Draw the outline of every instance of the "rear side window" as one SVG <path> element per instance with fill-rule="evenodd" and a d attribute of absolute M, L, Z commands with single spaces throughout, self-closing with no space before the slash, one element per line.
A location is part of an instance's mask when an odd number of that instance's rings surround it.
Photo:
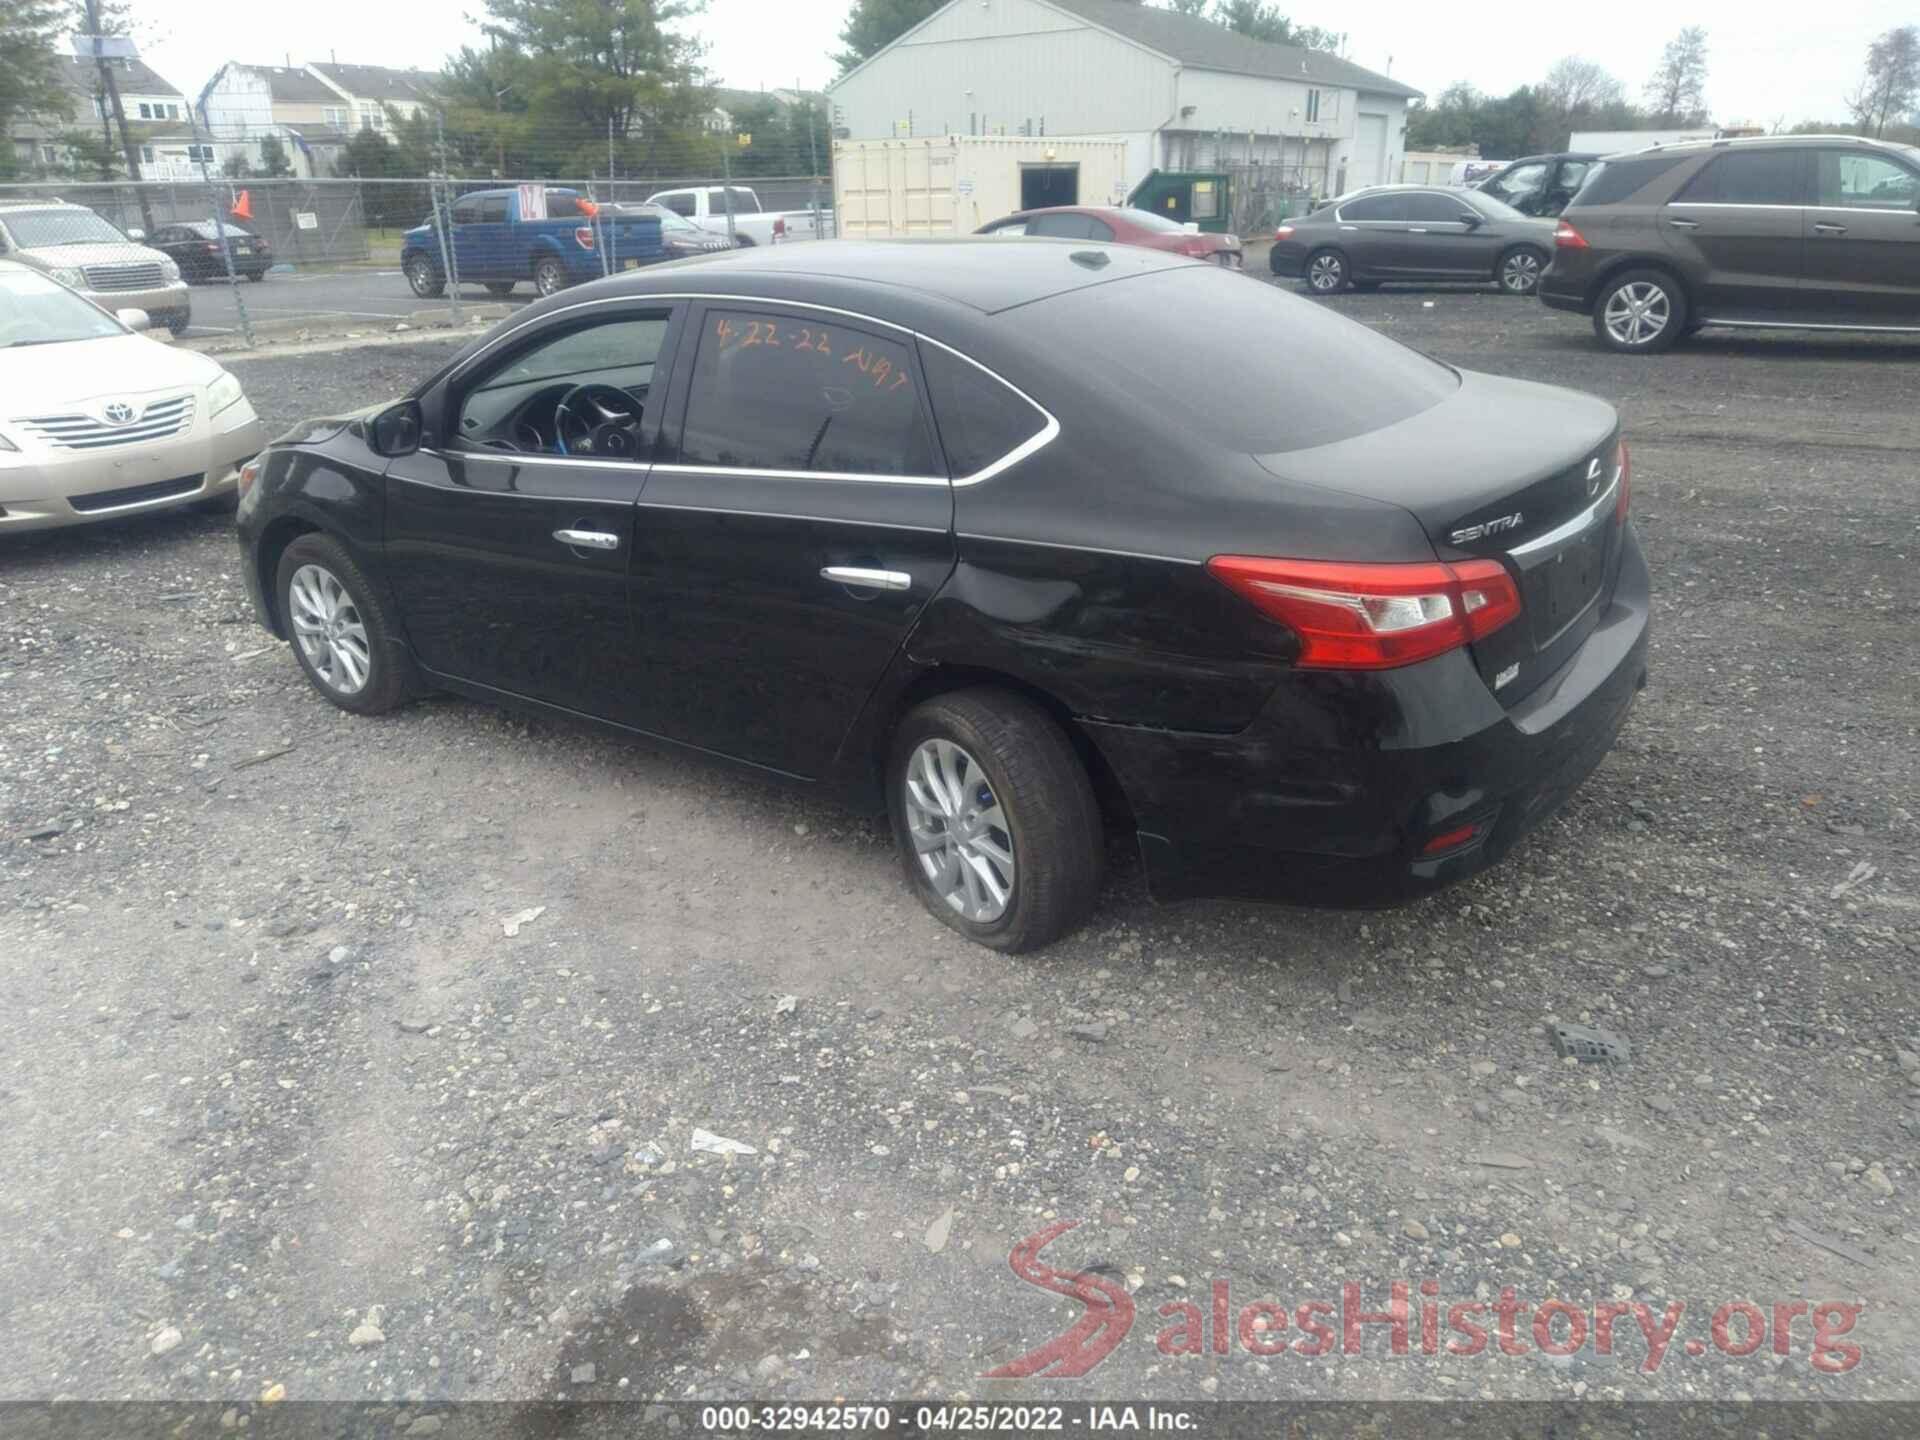
<path fill-rule="evenodd" d="M 1675 197 L 1675 203 L 1697 203 L 1792 206 L 1805 203 L 1801 181 L 1803 152 L 1796 149 L 1768 149 L 1729 153 L 1717 157 Z"/>
<path fill-rule="evenodd" d="M 1075 214 L 1051 214 L 1033 217 L 1029 220 L 1026 233 L 1033 236 L 1082 240 L 1096 238 L 1089 218 Z M 1110 228 L 1105 238 L 1111 238 Z"/>
<path fill-rule="evenodd" d="M 1093 374 L 1115 393 L 1154 396 L 1154 413 L 1210 445 L 1261 455 L 1328 444 L 1388 426 L 1425 411 L 1457 391 L 1458 381 L 1453 370 L 1333 311 L 1269 285 L 1249 285 L 1209 267 L 1177 267 L 1057 295 L 996 317 L 1023 332 L 1036 347 L 1058 352 L 1061 336 L 1072 336 L 1074 355 L 1098 358 Z"/>
<path fill-rule="evenodd" d="M 1366 222 L 1397 221 L 1407 219 L 1407 206 L 1404 198 L 1396 195 L 1366 196 L 1339 206 L 1339 218 L 1343 221 Z"/>
<path fill-rule="evenodd" d="M 1674 155 L 1597 162 L 1588 170 L 1585 183 L 1576 195 L 1574 204 L 1581 207 L 1616 204 L 1636 193 L 1656 178 L 1677 166 L 1686 157 Z"/>
<path fill-rule="evenodd" d="M 922 363 L 931 388 L 935 418 L 953 477 L 963 478 L 981 471 L 1036 435 L 1046 426 L 1046 417 L 1019 394 L 977 366 L 934 344 L 921 346 Z"/>
<path fill-rule="evenodd" d="M 700 334 L 681 440 L 681 461 L 689 465 L 883 476 L 930 476 L 935 473 L 932 446 L 922 412 L 911 351 L 904 342 L 837 325 L 768 311 L 708 310 Z"/>

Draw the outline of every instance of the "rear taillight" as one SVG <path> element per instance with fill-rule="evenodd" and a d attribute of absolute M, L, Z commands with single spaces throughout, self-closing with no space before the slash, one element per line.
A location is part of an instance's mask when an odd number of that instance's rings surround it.
<path fill-rule="evenodd" d="M 1584 236 L 1570 223 L 1562 219 L 1557 225 L 1554 235 L 1555 247 L 1562 249 L 1581 249 L 1588 248 L 1588 243 Z"/>
<path fill-rule="evenodd" d="M 1499 560 L 1479 559 L 1456 563 L 1354 564 L 1219 555 L 1208 562 L 1209 573 L 1298 635 L 1302 647 L 1296 663 L 1306 668 L 1385 669 L 1411 664 L 1464 646 L 1498 630 L 1521 615 L 1521 601 L 1516 584 Z"/>
<path fill-rule="evenodd" d="M 1629 448 L 1624 439 L 1617 444 L 1617 462 L 1619 474 L 1618 490 L 1616 500 L 1616 523 L 1623 523 L 1628 519 L 1631 485 L 1631 461 Z"/>
<path fill-rule="evenodd" d="M 1292 237 L 1295 231 L 1291 225 L 1283 224 L 1277 228 L 1274 237 L 1276 241 L 1286 240 Z"/>
<path fill-rule="evenodd" d="M 590 226 L 577 227 L 574 233 L 575 242 L 582 248 L 588 250 L 594 250 L 596 246 L 594 231 Z"/>
<path fill-rule="evenodd" d="M 209 242 L 204 245 L 205 252 L 209 254 L 217 254 L 221 253 L 221 248 L 218 243 Z"/>
<path fill-rule="evenodd" d="M 774 221 L 772 227 L 772 234 L 777 238 L 782 238 L 787 234 L 787 229 L 785 219 L 777 217 Z"/>

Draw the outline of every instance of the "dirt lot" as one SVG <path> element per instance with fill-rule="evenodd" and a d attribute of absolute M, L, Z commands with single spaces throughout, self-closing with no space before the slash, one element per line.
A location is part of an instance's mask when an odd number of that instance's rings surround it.
<path fill-rule="evenodd" d="M 1487 293 L 1385 290 L 1337 306 L 1454 363 L 1592 390 L 1621 407 L 1635 451 L 1635 512 L 1657 585 L 1652 681 L 1619 748 L 1573 802 L 1505 867 L 1427 904 L 1371 916 L 1151 903 L 1123 854 L 1092 926 L 1044 955 L 1009 959 L 965 946 L 905 896 L 881 825 L 704 764 L 445 699 L 365 722 L 326 707 L 247 614 L 232 540 L 218 520 L 184 516 L 14 541 L 0 559 L 0 1383 L 0 1397 L 148 1397 L 714 1397 L 1920 1397 L 1920 1076 L 1902 1073 L 1920 1027 L 1920 722 L 1919 345 L 1712 335 L 1657 360 L 1609 357 L 1577 320 Z M 1613 1353 L 1542 1354 L 1522 1310 L 1513 1353 L 1423 1354 L 1421 1281 L 1447 1306 L 1485 1300 L 1686 1307 L 1657 1369 L 1636 1319 L 1617 1319 Z M 1086 1308 L 1010 1271 L 1014 1243 L 1067 1220 L 1040 1259 L 1131 1293 L 1132 1331 L 1084 1378 L 981 1379 L 1065 1330 Z M 271 424 L 396 392 L 446 351 L 416 344 L 236 364 Z M 1341 1306 L 1343 1284 L 1380 1311 L 1396 1279 L 1415 1286 L 1411 1355 L 1370 1324 L 1356 1354 L 1248 1353 L 1277 1332 L 1214 1326 L 1215 1303 Z M 1633 1046 L 1626 1069 L 1562 1064 L 1542 1033 L 1553 1018 L 1607 1025 Z M 1710 1315 L 1731 1300 L 1758 1304 L 1768 1341 L 1741 1357 L 1712 1342 Z M 1812 1363 L 1814 1320 L 1792 1303 L 1864 1305 L 1843 1350 Z M 696 1129 L 755 1147 L 730 1159 L 694 1150 Z"/>

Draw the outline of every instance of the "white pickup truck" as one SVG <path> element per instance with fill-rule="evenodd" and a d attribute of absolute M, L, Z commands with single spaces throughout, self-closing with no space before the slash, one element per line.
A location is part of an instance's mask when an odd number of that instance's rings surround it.
<path fill-rule="evenodd" d="M 813 210 L 776 212 L 764 211 L 754 190 L 743 186 L 711 186 L 660 191 L 650 195 L 645 203 L 662 206 L 706 231 L 723 236 L 729 235 L 729 208 L 731 208 L 731 232 L 737 246 L 767 245 L 798 240 L 811 240 L 832 235 L 831 210 L 821 209 L 818 224 Z"/>

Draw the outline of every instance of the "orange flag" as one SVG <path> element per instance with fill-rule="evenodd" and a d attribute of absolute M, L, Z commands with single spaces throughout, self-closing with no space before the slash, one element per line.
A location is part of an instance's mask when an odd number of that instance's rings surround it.
<path fill-rule="evenodd" d="M 250 203 L 250 196 L 248 190 L 242 190 L 232 208 L 231 213 L 235 219 L 248 220 L 253 219 Z"/>

